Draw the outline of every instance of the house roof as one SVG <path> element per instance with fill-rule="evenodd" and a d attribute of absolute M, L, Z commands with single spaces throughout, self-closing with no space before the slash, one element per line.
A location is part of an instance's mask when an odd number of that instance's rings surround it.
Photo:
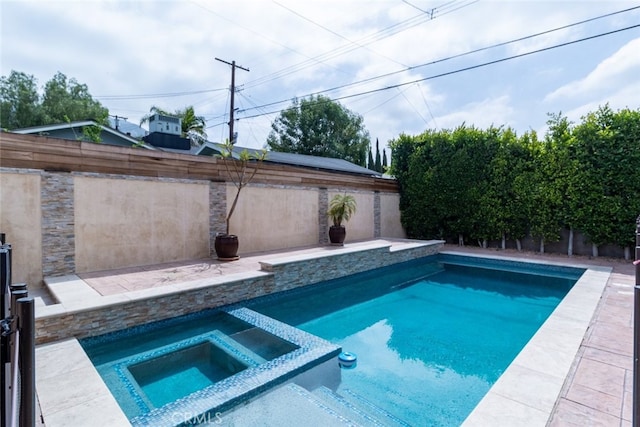
<path fill-rule="evenodd" d="M 112 128 L 132 137 L 137 139 L 141 139 L 150 133 L 147 130 L 133 123 L 127 121 L 126 119 L 118 117 L 117 126 L 115 117 L 109 117 L 109 126 Z"/>
<path fill-rule="evenodd" d="M 102 132 L 106 132 L 132 145 L 141 146 L 148 149 L 154 150 L 155 148 L 119 131 L 106 126 L 97 124 L 94 120 L 86 120 L 84 121 L 77 121 L 65 123 L 52 124 L 18 129 L 11 130 L 13 133 L 22 134 L 44 134 L 60 130 L 80 128 L 87 126 L 96 126 L 100 127 Z"/>
<path fill-rule="evenodd" d="M 341 159 L 315 156 L 292 153 L 287 153 L 268 151 L 265 162 L 290 165 L 309 168 L 350 173 L 354 174 L 371 176 L 382 177 L 381 173 L 357 165 L 348 161 Z M 198 155 L 213 155 L 221 153 L 224 145 L 208 141 L 200 147 L 196 153 Z M 260 155 L 263 150 L 242 147 L 238 146 L 233 146 L 233 157 L 236 159 L 243 150 L 247 150 L 251 154 Z"/>

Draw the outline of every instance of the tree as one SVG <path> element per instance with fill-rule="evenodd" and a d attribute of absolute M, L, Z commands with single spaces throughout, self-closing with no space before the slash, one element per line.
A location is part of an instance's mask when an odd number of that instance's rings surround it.
<path fill-rule="evenodd" d="M 92 120 L 99 124 L 107 124 L 109 111 L 90 95 L 87 85 L 78 83 L 75 78 L 68 79 L 63 73 L 58 72 L 52 79 L 45 84 L 42 102 L 42 110 L 44 117 L 44 124 L 61 123 L 67 121 Z"/>
<path fill-rule="evenodd" d="M 152 106 L 150 109 L 150 113 L 142 117 L 140 124 L 148 123 L 150 119 L 155 113 L 168 116 L 176 117 L 181 119 L 181 136 L 190 140 L 192 145 L 196 146 L 200 146 L 207 140 L 206 127 L 206 119 L 202 116 L 197 116 L 193 106 L 188 106 L 182 109 L 176 109 L 173 113 L 156 106 Z"/>
<path fill-rule="evenodd" d="M 379 142 L 377 138 L 376 141 L 376 147 L 375 166 L 375 171 L 379 172 L 383 172 L 382 171 L 381 157 L 379 147 Z"/>
<path fill-rule="evenodd" d="M 368 157 L 367 168 L 371 170 L 375 170 L 375 165 L 372 152 L 369 148 L 368 153 Z"/>
<path fill-rule="evenodd" d="M 383 157 L 382 166 L 383 170 L 380 172 L 386 172 L 388 168 L 388 164 L 387 160 L 386 149 L 383 149 Z"/>
<path fill-rule="evenodd" d="M 42 97 L 38 94 L 37 82 L 35 78 L 22 72 L 12 71 L 8 77 L 4 76 L 0 79 L 0 128 L 13 129 L 83 120 L 93 120 L 99 124 L 107 124 L 108 110 L 90 95 L 87 85 L 78 83 L 74 78 L 68 79 L 63 73 L 59 72 L 45 84 Z"/>
<path fill-rule="evenodd" d="M 14 129 L 34 126 L 42 124 L 42 110 L 40 104 L 40 98 L 37 89 L 37 82 L 34 76 L 12 70 L 8 77 L 4 76 L 0 77 L 0 128 L 9 129 Z"/>
<path fill-rule="evenodd" d="M 588 113 L 574 130 L 576 138 L 575 154 L 580 168 L 583 173 L 577 197 L 582 203 L 583 207 L 578 227 L 585 233 L 592 245 L 593 255 L 598 256 L 598 246 L 609 243 L 614 243 L 626 248 L 633 246 L 633 235 L 631 231 L 640 207 L 637 196 L 640 189 L 640 180 L 637 173 L 639 159 L 640 111 L 623 110 L 615 113 L 607 104 L 594 112 Z M 629 256 L 627 248 L 625 256 Z"/>
<path fill-rule="evenodd" d="M 227 171 L 227 175 L 236 188 L 236 192 L 232 204 L 226 217 L 226 234 L 230 235 L 230 220 L 235 210 L 241 192 L 254 178 L 261 164 L 267 157 L 267 150 L 260 151 L 244 149 L 238 153 L 233 144 L 227 139 L 222 147 L 220 157 L 225 160 L 224 165 Z"/>
<path fill-rule="evenodd" d="M 334 101 L 327 97 L 319 95 L 300 100 L 294 100 L 293 105 L 281 112 L 272 124 L 272 129 L 267 139 L 267 148 L 276 151 L 312 155 L 326 157 L 341 158 L 366 168 L 367 149 L 370 143 L 369 132 L 364 128 L 363 118 L 347 109 L 339 103 Z"/>
<path fill-rule="evenodd" d="M 573 135 L 572 123 L 562 113 L 549 114 L 548 127 L 544 142 L 546 158 L 545 167 L 549 173 L 547 179 L 548 184 L 554 187 L 552 191 L 558 200 L 556 209 L 562 226 L 569 229 L 567 255 L 573 256 L 573 248 L 574 232 L 583 214 L 584 208 L 583 200 L 576 195 L 576 189 L 581 187 L 586 178 L 585 171 L 578 165 L 575 155 L 576 139 Z"/>

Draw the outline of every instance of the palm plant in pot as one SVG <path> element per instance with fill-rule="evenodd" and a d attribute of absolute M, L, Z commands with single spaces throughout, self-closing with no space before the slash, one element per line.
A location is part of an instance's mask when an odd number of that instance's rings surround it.
<path fill-rule="evenodd" d="M 234 155 L 233 144 L 227 140 L 223 146 L 220 153 L 220 157 L 224 159 L 224 163 L 227 173 L 228 178 L 232 181 L 236 188 L 235 196 L 226 217 L 226 232 L 217 234 L 215 240 L 214 246 L 218 259 L 227 261 L 239 259 L 237 255 L 239 244 L 238 236 L 230 233 L 230 220 L 236 208 L 242 189 L 250 183 L 256 174 L 262 161 L 266 159 L 267 154 L 266 150 L 250 152 L 246 149 Z M 250 171 L 250 163 L 253 167 Z"/>
<path fill-rule="evenodd" d="M 329 230 L 329 236 L 331 244 L 339 245 L 343 245 L 346 235 L 346 230 L 342 223 L 347 221 L 355 214 L 357 205 L 354 196 L 346 194 L 336 194 L 331 200 L 329 204 L 329 208 L 327 213 L 333 224 Z"/>

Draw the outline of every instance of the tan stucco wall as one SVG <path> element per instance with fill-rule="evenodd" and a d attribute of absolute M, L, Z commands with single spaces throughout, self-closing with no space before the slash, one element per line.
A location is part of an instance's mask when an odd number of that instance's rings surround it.
<path fill-rule="evenodd" d="M 230 234 L 238 234 L 239 242 L 239 253 L 244 254 L 252 252 L 312 245 L 317 244 L 319 231 L 318 220 L 318 190 L 310 189 L 275 188 L 260 186 L 248 186 L 242 190 L 236 209 L 231 218 L 230 229 Z M 229 210 L 236 193 L 236 187 L 228 183 L 227 188 L 227 209 Z"/>
<path fill-rule="evenodd" d="M 41 204 L 40 191 L 41 176 L 37 174 L 24 174 L 0 173 L 0 231 L 6 234 L 7 243 L 12 244 L 12 283 L 26 283 L 30 287 L 41 287 L 42 272 Z"/>
<path fill-rule="evenodd" d="M 346 236 L 345 243 L 352 241 L 366 239 L 370 239 L 374 237 L 374 218 L 373 214 L 374 208 L 374 192 L 346 192 L 354 197 L 357 205 L 356 212 L 349 221 L 343 224 L 346 229 Z M 329 203 L 335 194 L 344 194 L 344 191 L 328 191 L 328 197 Z M 329 226 L 333 225 L 327 216 L 327 222 Z"/>
<path fill-rule="evenodd" d="M 388 193 L 381 193 L 380 196 L 381 220 L 381 237 L 406 238 L 406 234 L 401 223 L 399 206 L 400 198 L 400 194 Z"/>
<path fill-rule="evenodd" d="M 76 264 L 76 271 L 83 272 L 160 263 L 179 260 L 195 259 L 209 256 L 209 183 L 183 183 L 117 179 L 105 179 L 86 177 L 76 177 L 74 181 Z"/>

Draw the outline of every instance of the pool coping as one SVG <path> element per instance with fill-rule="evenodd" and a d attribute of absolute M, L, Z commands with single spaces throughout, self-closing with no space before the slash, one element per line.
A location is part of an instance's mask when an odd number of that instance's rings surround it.
<path fill-rule="evenodd" d="M 555 265 L 561 267 L 584 268 L 584 273 L 552 313 L 507 368 L 463 423 L 463 427 L 495 425 L 546 426 L 551 417 L 557 401 L 595 313 L 613 268 L 562 262 L 530 260 L 512 257 L 471 254 L 467 252 L 442 251 L 439 253 L 544 265 Z"/>

